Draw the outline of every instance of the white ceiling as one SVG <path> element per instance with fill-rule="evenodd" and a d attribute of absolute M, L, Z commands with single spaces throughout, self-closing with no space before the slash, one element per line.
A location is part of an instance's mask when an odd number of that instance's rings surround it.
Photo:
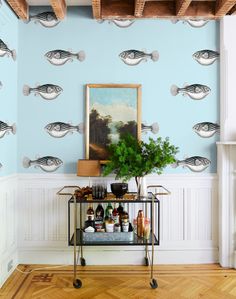
<path fill-rule="evenodd" d="M 92 5 L 92 0 L 66 0 L 67 7 L 68 6 L 88 6 Z M 27 0 L 27 3 L 31 6 L 48 6 L 50 5 L 50 1 L 48 0 Z"/>

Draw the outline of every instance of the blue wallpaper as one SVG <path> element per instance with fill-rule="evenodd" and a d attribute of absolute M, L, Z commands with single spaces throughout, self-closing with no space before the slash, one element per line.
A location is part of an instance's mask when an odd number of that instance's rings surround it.
<path fill-rule="evenodd" d="M 85 121 L 85 84 L 94 83 L 133 83 L 142 84 L 142 123 L 148 126 L 157 123 L 160 129 L 155 124 L 153 131 L 159 133 L 155 135 L 149 130 L 143 135 L 143 139 L 159 136 L 169 136 L 172 143 L 179 147 L 178 160 L 199 156 L 208 159 L 211 163 L 204 172 L 216 172 L 216 148 L 215 143 L 218 139 L 219 109 L 219 61 L 217 52 L 219 48 L 219 27 L 217 22 L 211 21 L 199 28 L 194 28 L 187 22 L 180 21 L 176 23 L 166 20 L 140 20 L 125 28 L 121 28 L 112 22 L 106 21 L 99 23 L 91 18 L 89 9 L 79 7 L 68 11 L 66 20 L 51 28 L 45 28 L 33 16 L 28 24 L 19 22 L 19 50 L 18 64 L 19 68 L 18 87 L 18 172 L 39 173 L 43 168 L 48 167 L 47 171 L 56 171 L 60 173 L 75 173 L 77 160 L 84 157 L 84 135 L 78 130 L 61 138 L 53 138 L 44 128 L 48 125 L 59 121 L 58 127 L 65 125 L 77 126 Z M 190 172 L 189 168 L 180 166 L 192 161 L 179 162 L 176 168 L 168 167 L 165 173 L 175 173 Z M 49 93 L 53 94 L 53 99 L 46 99 Z M 206 163 L 199 159 L 196 163 Z M 34 168 L 35 164 L 43 167 Z M 197 53 L 201 50 L 212 50 Z"/>
<path fill-rule="evenodd" d="M 0 8 L 0 79 L 1 83 L 0 94 L 0 164 L 0 176 L 10 175 L 17 172 L 17 107 L 17 61 L 12 60 L 14 59 L 16 50 L 16 58 L 17 60 L 18 48 L 18 20 L 5 3 L 4 1 Z M 5 44 L 8 48 L 3 48 Z"/>

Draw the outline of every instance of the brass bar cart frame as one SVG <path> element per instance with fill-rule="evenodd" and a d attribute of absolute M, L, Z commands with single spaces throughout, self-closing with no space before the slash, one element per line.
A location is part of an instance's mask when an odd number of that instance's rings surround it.
<path fill-rule="evenodd" d="M 79 246 L 78 253 L 78 258 L 80 254 L 80 261 L 82 266 L 86 266 L 86 262 L 83 256 L 83 246 L 104 246 L 119 245 L 123 246 L 132 245 L 136 246 L 140 245 L 145 246 L 145 265 L 148 266 L 151 264 L 150 286 L 154 289 L 158 287 L 157 281 L 154 277 L 153 271 L 154 259 L 154 246 L 159 245 L 160 235 L 160 202 L 157 198 L 157 196 L 162 195 L 168 195 L 171 193 L 166 188 L 161 185 L 150 185 L 146 188 L 149 190 L 153 190 L 155 192 L 148 192 L 148 197 L 144 200 L 145 199 L 127 200 L 120 199 L 108 200 L 107 199 L 101 200 L 85 200 L 81 199 L 77 200 L 76 197 L 75 190 L 81 188 L 78 186 L 65 186 L 58 191 L 56 195 L 70 196 L 68 203 L 68 245 L 71 246 L 73 245 L 74 253 L 73 281 L 73 286 L 76 288 L 82 288 L 82 281 L 77 278 L 77 246 Z M 110 202 L 137 203 L 145 203 L 145 213 L 147 216 L 147 205 L 151 204 L 150 216 L 151 220 L 151 238 L 145 242 L 142 238 L 143 241 L 137 240 L 131 244 L 127 243 L 98 243 L 100 242 L 91 244 L 83 242 L 82 223 L 82 204 L 87 203 L 107 203 Z M 74 231 L 72 238 L 70 238 L 70 206 L 71 202 L 73 204 L 74 216 L 74 221 L 73 225 Z M 154 205 L 156 204 L 158 205 L 158 209 L 157 218 L 158 216 L 157 239 L 154 233 L 154 214 L 155 216 Z M 79 204 L 80 214 L 79 228 L 77 228 L 77 204 Z M 150 261 L 148 248 L 151 244 L 151 259 Z M 65 189 L 71 189 L 74 188 L 73 192 L 66 192 Z M 158 192 L 157 191 L 158 188 L 162 189 L 164 191 Z"/>

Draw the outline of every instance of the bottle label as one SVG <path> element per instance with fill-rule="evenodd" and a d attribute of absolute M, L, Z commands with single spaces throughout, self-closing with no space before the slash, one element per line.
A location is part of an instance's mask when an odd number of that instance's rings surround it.
<path fill-rule="evenodd" d="M 113 219 L 115 224 L 118 223 L 119 225 L 119 215 L 115 215 L 114 217 L 113 215 Z"/>
<path fill-rule="evenodd" d="M 87 220 L 94 220 L 94 214 L 87 214 Z"/>

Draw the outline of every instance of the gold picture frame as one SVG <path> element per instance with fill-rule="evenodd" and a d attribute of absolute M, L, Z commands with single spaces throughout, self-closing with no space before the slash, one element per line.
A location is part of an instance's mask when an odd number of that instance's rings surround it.
<path fill-rule="evenodd" d="M 108 144 L 118 141 L 121 134 L 129 132 L 140 140 L 141 138 L 141 84 L 86 84 L 86 127 L 85 142 L 86 146 L 85 151 L 86 159 L 99 160 L 103 163 L 110 159 L 107 150 Z"/>

